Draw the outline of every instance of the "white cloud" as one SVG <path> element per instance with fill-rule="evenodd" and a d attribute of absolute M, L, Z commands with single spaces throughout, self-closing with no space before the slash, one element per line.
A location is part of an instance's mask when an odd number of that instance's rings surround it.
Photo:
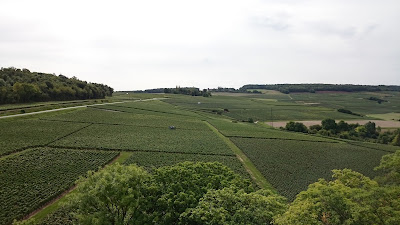
<path fill-rule="evenodd" d="M 5 67 L 11 66 L 27 68 L 33 71 L 60 73 L 86 80 L 108 84 L 119 90 L 141 89 L 158 87 L 191 86 L 207 87 L 228 86 L 238 87 L 248 83 L 283 83 L 306 82 L 383 84 L 400 84 L 398 59 L 400 54 L 399 3 L 393 0 L 376 1 L 368 0 L 345 1 L 269 0 L 230 1 L 222 0 L 185 1 L 181 0 L 163 1 L 96 1 L 2 0 L 0 4 L 0 66 Z"/>

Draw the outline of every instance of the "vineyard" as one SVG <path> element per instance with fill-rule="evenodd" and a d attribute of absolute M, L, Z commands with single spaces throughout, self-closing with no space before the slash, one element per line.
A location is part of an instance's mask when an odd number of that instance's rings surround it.
<path fill-rule="evenodd" d="M 52 143 L 51 146 L 59 146 L 85 149 L 86 148 L 93 149 L 130 150 L 164 152 L 190 153 L 199 154 L 226 155 L 234 155 L 231 151 L 212 131 L 176 129 L 169 129 L 167 126 L 163 128 L 155 128 L 131 126 L 94 124 L 86 128 L 67 137 Z"/>
<path fill-rule="evenodd" d="M 36 148 L 21 152 L 0 160 L 0 184 L 1 188 L 0 197 L 0 224 L 9 224 L 15 219 L 19 219 L 41 206 L 67 189 L 72 186 L 77 178 L 85 174 L 89 170 L 97 170 L 99 166 L 103 166 L 117 156 L 118 152 L 88 151 L 80 151 L 67 149 Z"/>
<path fill-rule="evenodd" d="M 256 138 L 274 139 L 291 140 L 311 141 L 318 142 L 338 142 L 333 140 L 321 137 L 308 135 L 299 133 L 289 132 L 268 128 L 264 126 L 256 124 L 242 123 L 232 123 L 231 121 L 223 120 L 208 120 L 211 124 L 217 128 L 221 133 L 228 137 L 233 137 Z"/>
<path fill-rule="evenodd" d="M 1 130 L 0 128 L 0 156 L 24 149 L 28 147 L 45 145 L 72 132 L 82 128 L 88 124 L 79 123 L 79 124 L 70 123 L 62 122 L 54 122 L 35 120 L 18 120 L 20 121 L 6 122 L 0 121 Z"/>
<path fill-rule="evenodd" d="M 251 160 L 270 183 L 283 195 L 291 200 L 301 191 L 306 189 L 308 185 L 316 181 L 320 178 L 331 179 L 332 174 L 330 170 L 348 168 L 360 172 L 366 176 L 373 177 L 378 174 L 372 169 L 378 165 L 382 156 L 389 152 L 361 147 L 343 143 L 302 142 L 289 140 L 284 141 L 280 140 L 255 139 L 237 138 L 230 138 Z"/>
<path fill-rule="evenodd" d="M 182 117 L 174 115 L 151 115 L 144 113 L 120 113 L 112 111 L 107 111 L 96 108 L 91 107 L 84 110 L 79 110 L 66 114 L 59 115 L 45 118 L 42 120 L 59 121 L 65 121 L 79 123 L 90 123 L 110 125 L 129 125 L 141 127 L 167 128 L 172 125 L 179 129 L 205 130 L 209 130 L 205 124 L 198 120 L 191 118 Z"/>
<path fill-rule="evenodd" d="M 15 219 L 21 219 L 42 206 L 70 187 L 78 177 L 85 174 L 89 170 L 97 170 L 99 166 L 103 166 L 120 154 L 117 161 L 126 165 L 135 164 L 142 166 L 151 172 L 153 167 L 167 166 L 186 161 L 207 162 L 219 161 L 247 179 L 251 177 L 253 184 L 270 188 L 292 201 L 300 191 L 306 190 L 307 186 L 320 178 L 331 179 L 331 169 L 350 168 L 372 178 L 378 173 L 372 169 L 378 165 L 382 156 L 398 150 L 395 146 L 328 138 L 314 135 L 284 131 L 270 127 L 263 122 L 271 117 L 271 108 L 273 109 L 274 119 L 323 118 L 327 116 L 334 118 L 352 118 L 352 116 L 338 112 L 328 106 L 336 101 L 325 103 L 322 107 L 298 103 L 284 94 L 279 94 L 277 99 L 271 99 L 276 93 L 268 93 L 264 94 L 247 94 L 243 93 L 239 96 L 222 95 L 208 98 L 178 95 L 166 95 L 164 99 L 92 106 L 62 113 L 45 113 L 39 116 L 0 121 L 0 201 L 0 224 L 10 224 Z M 136 100 L 165 95 L 128 94 L 118 95 L 118 100 Z M 63 221 L 66 212 L 61 209 L 58 213 L 57 221 Z M 240 122 L 250 118 L 261 121 L 256 123 Z M 304 96 L 294 94 L 297 99 L 307 98 Z M 328 102 L 331 98 L 327 97 L 321 99 Z"/>

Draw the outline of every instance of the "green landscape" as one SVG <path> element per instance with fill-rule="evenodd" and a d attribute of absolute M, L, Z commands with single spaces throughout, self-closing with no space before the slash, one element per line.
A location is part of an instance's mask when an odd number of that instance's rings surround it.
<path fill-rule="evenodd" d="M 33 113 L 14 110 L 48 105 L 48 102 L 27 102 L 2 107 L 4 115 L 0 116 L 0 191 L 0 224 L 270 224 L 299 224 L 302 220 L 306 224 L 395 224 L 400 222 L 400 181 L 399 176 L 400 154 L 398 115 L 400 111 L 400 92 L 387 90 L 345 92 L 341 91 L 285 93 L 259 88 L 226 92 L 209 89 L 197 92 L 185 88 L 167 89 L 166 93 L 116 92 L 96 103 L 86 102 L 77 107 L 65 101 L 52 102 L 53 108 L 37 108 Z M 304 121 L 316 121 L 322 124 L 317 132 Z M 369 121 L 387 121 L 391 126 L 381 127 Z M 352 121 L 357 121 L 354 129 L 340 130 L 342 126 L 351 126 Z M 280 122 L 288 125 L 279 128 L 272 125 Z M 343 132 L 349 132 L 351 136 L 343 136 Z M 379 97 L 380 102 L 371 99 Z M 382 143 L 384 133 L 386 142 Z"/>

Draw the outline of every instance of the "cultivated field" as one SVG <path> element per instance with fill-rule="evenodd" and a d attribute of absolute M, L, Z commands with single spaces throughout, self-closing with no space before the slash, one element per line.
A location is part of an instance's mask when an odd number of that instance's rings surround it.
<path fill-rule="evenodd" d="M 326 138 L 319 136 L 281 131 L 268 126 L 264 122 L 272 120 L 320 120 L 328 117 L 339 120 L 368 120 L 369 117 L 361 117 L 337 112 L 337 107 L 344 107 L 357 112 L 364 110 L 362 114 L 376 114 L 393 112 L 400 113 L 395 110 L 399 95 L 395 93 L 386 93 L 381 97 L 390 100 L 381 104 L 364 99 L 372 93 L 356 93 L 346 96 L 342 93 L 304 94 L 283 94 L 276 92 L 266 92 L 262 94 L 253 94 L 233 95 L 220 93 L 208 98 L 180 95 L 117 93 L 114 100 L 122 100 L 127 102 L 110 105 L 92 106 L 85 108 L 13 118 L 0 119 L 0 181 L 3 188 L 0 194 L 1 205 L 0 212 L 0 224 L 10 224 L 15 219 L 20 219 L 28 215 L 73 186 L 74 181 L 89 170 L 96 170 L 118 158 L 117 162 L 127 164 L 135 163 L 151 171 L 153 167 L 158 167 L 185 161 L 221 162 L 246 178 L 253 179 L 253 183 L 269 188 L 292 200 L 295 195 L 320 178 L 330 179 L 332 169 L 350 168 L 372 177 L 377 174 L 373 170 L 383 155 L 396 151 L 398 148 L 394 146 Z M 59 208 L 58 204 L 39 218 L 44 218 Z M 354 105 L 339 101 L 342 97 L 346 101 L 354 101 Z M 381 109 L 369 109 L 372 104 Z M 250 118 L 259 123 L 247 123 Z"/>

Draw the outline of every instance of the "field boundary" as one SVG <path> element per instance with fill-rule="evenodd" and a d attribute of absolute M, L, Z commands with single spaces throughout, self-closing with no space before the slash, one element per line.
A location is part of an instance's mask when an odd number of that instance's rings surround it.
<path fill-rule="evenodd" d="M 396 151 L 393 151 L 382 149 L 372 147 L 363 145 L 360 145 L 356 144 L 357 142 L 346 141 L 347 144 L 359 147 L 370 149 L 380 151 L 391 153 L 393 153 Z M 369 143 L 367 142 L 362 142 L 365 143 Z"/>
<path fill-rule="evenodd" d="M 232 150 L 243 165 L 246 170 L 257 185 L 261 188 L 268 189 L 276 193 L 278 192 L 273 187 L 265 178 L 246 155 L 241 150 L 241 149 L 236 146 L 231 140 L 223 135 L 218 129 L 208 122 L 204 121 L 210 128 L 213 132 L 219 136 L 231 149 Z"/>
<path fill-rule="evenodd" d="M 341 142 L 329 141 L 321 141 L 313 140 L 295 139 L 277 138 L 260 137 L 244 136 L 224 135 L 226 136 L 224 137 L 232 138 L 236 138 L 253 139 L 266 139 L 277 140 L 294 141 L 308 142 L 325 143 L 339 143 Z"/>
<path fill-rule="evenodd" d="M 89 124 L 80 128 L 65 135 L 61 137 L 57 138 L 56 139 L 51 141 L 44 145 L 44 146 L 48 146 L 53 143 L 57 141 L 67 137 L 84 129 L 94 124 L 90 123 Z"/>
<path fill-rule="evenodd" d="M 49 145 L 45 147 L 47 147 L 65 149 L 87 150 L 100 151 L 118 151 L 137 152 L 150 152 L 161 153 L 180 154 L 196 155 L 215 156 L 234 157 L 236 156 L 233 154 L 211 153 L 191 152 L 169 151 L 155 150 L 132 149 L 116 148 L 105 148 L 87 147 L 67 146 L 53 145 Z"/>

